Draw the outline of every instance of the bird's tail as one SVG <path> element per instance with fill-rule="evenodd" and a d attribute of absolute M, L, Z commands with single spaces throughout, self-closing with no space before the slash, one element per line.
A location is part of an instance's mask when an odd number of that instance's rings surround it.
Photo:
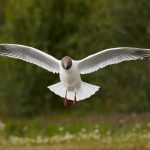
<path fill-rule="evenodd" d="M 78 101 L 83 100 L 91 96 L 96 92 L 98 91 L 100 87 L 98 86 L 93 85 L 85 82 L 82 82 L 81 85 L 81 87 L 77 89 L 76 94 L 76 100 Z M 56 94 L 64 98 L 66 94 L 66 89 L 61 82 L 55 84 L 47 87 L 49 88 L 49 89 Z M 67 99 L 72 100 L 74 100 L 75 95 L 75 91 L 67 91 Z"/>

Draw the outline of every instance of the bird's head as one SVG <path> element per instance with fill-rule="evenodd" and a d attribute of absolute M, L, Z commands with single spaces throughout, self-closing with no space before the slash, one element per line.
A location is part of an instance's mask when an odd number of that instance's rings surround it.
<path fill-rule="evenodd" d="M 68 56 L 66 56 L 62 58 L 61 61 L 62 67 L 66 70 L 70 69 L 72 65 L 72 59 Z"/>

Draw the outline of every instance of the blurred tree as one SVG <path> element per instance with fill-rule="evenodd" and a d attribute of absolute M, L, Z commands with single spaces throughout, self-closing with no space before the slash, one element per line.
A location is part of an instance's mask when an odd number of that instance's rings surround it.
<path fill-rule="evenodd" d="M 128 3 L 124 0 L 116 0 L 112 1 L 108 0 L 53 0 L 32 0 L 28 1 L 24 0 L 16 1 L 18 0 L 2 0 L 0 7 L 0 24 L 1 42 L 10 43 L 17 43 L 32 46 L 42 50 L 54 56 L 59 59 L 65 55 L 69 55 L 75 59 L 80 59 L 98 51 L 107 48 L 121 46 L 150 47 L 149 41 L 150 39 L 150 2 L 147 0 L 136 1 L 132 0 Z M 86 101 L 80 102 L 82 109 L 104 112 L 135 112 L 148 111 L 150 106 L 150 90 L 149 86 L 150 82 L 148 74 L 150 73 L 148 61 L 144 61 L 142 62 L 128 62 L 105 68 L 103 71 L 99 71 L 94 74 L 81 77 L 87 81 L 102 86 L 99 93 L 90 98 L 90 101 Z M 54 75 L 35 66 L 18 60 L 14 60 L 0 57 L 0 70 L 4 70 L 0 74 L 0 91 L 0 103 L 4 103 L 4 111 L 6 108 L 9 114 L 16 115 L 29 115 L 39 113 L 51 113 L 63 109 L 61 98 L 49 92 L 49 90 L 45 87 L 58 81 L 58 75 Z"/>

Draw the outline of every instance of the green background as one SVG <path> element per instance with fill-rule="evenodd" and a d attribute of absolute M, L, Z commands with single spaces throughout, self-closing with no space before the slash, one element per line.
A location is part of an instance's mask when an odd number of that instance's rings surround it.
<path fill-rule="evenodd" d="M 118 47 L 137 47 L 150 48 L 150 0 L 132 0 L 128 1 L 124 0 L 19 0 L 0 0 L 0 43 L 16 43 L 31 46 L 39 49 L 52 55 L 60 60 L 63 56 L 68 55 L 74 59 L 81 59 L 89 55 L 107 48 Z M 140 61 L 125 62 L 117 65 L 110 66 L 91 74 L 82 76 L 82 79 L 86 82 L 101 86 L 100 91 L 88 99 L 77 104 L 76 113 L 85 112 L 93 112 L 106 114 L 115 113 L 149 112 L 150 108 L 150 60 Z M 59 76 L 48 72 L 31 64 L 18 60 L 0 57 L 0 116 L 27 116 L 52 114 L 56 112 L 68 112 L 72 111 L 72 106 L 67 109 L 63 107 L 63 99 L 51 92 L 46 87 L 50 85 L 59 82 Z"/>

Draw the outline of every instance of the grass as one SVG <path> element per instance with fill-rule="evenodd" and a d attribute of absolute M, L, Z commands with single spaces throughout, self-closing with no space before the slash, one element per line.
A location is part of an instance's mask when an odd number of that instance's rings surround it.
<path fill-rule="evenodd" d="M 150 149 L 150 114 L 141 114 L 119 115 L 102 115 L 92 114 L 89 116 L 84 115 L 84 117 L 80 117 L 75 115 L 70 116 L 61 114 L 63 115 L 57 115 L 46 117 L 14 119 L 7 119 L 1 120 L 0 125 L 0 150 L 2 149 L 11 150 L 15 149 L 29 150 L 40 149 L 44 150 L 53 149 L 80 150 L 80 149 L 87 150 L 91 150 L 100 148 L 103 149 Z"/>

